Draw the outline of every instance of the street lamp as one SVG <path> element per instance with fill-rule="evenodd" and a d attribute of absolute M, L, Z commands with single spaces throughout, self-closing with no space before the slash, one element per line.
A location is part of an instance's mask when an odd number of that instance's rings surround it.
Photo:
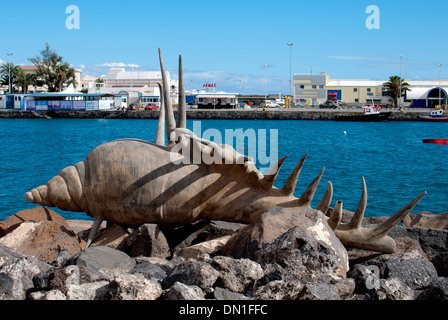
<path fill-rule="evenodd" d="M 11 92 L 11 69 L 10 71 L 11 63 L 11 56 L 14 54 L 12 53 L 7 53 L 7 54 L 9 58 L 8 61 L 9 59 L 8 68 L 8 83 L 9 81 L 8 88 L 10 94 Z"/>
<path fill-rule="evenodd" d="M 292 45 L 293 47 L 294 43 L 287 43 L 287 44 L 290 48 L 290 90 L 289 94 L 291 97 L 292 91 Z"/>
<path fill-rule="evenodd" d="M 264 107 L 266 108 L 267 104 L 267 66 L 268 65 L 264 64 L 265 72 L 265 103 Z"/>
<path fill-rule="evenodd" d="M 402 98 L 401 100 L 402 90 L 402 60 L 403 56 L 401 54 L 400 56 L 400 75 L 399 92 L 399 109 L 401 109 L 401 102 Z"/>
<path fill-rule="evenodd" d="M 442 104 L 441 91 L 441 69 L 443 64 L 441 62 L 438 66 L 439 70 L 439 106 L 443 105 Z"/>

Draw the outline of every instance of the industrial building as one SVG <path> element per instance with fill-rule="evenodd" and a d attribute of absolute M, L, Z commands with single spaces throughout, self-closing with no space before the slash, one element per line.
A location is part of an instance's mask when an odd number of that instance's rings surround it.
<path fill-rule="evenodd" d="M 355 80 L 345 79 L 330 79 L 329 75 L 323 72 L 317 75 L 294 75 L 294 103 L 307 106 L 317 106 L 323 103 L 327 100 L 337 100 L 349 105 L 359 105 L 367 103 L 373 100 L 376 104 L 391 105 L 393 102 L 383 84 L 389 80 L 377 81 L 362 79 Z M 410 91 L 406 92 L 403 97 L 403 106 L 416 107 L 423 108 L 438 105 L 447 105 L 448 80 L 420 81 L 414 81 L 404 80 L 409 84 Z"/>

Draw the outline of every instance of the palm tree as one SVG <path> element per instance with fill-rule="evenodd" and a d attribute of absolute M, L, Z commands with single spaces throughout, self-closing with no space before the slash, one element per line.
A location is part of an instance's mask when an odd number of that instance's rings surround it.
<path fill-rule="evenodd" d="M 26 87 L 27 82 L 29 84 L 33 83 L 34 79 L 33 75 L 29 74 L 25 74 L 25 73 L 20 66 L 14 64 L 9 62 L 4 62 L 0 67 L 0 85 L 9 85 L 9 80 L 11 83 L 12 91 L 15 92 L 21 91 L 22 92 L 26 92 Z M 11 79 L 8 78 L 11 77 Z"/>
<path fill-rule="evenodd" d="M 386 90 L 385 94 L 390 96 L 392 97 L 394 102 L 394 106 L 398 106 L 398 99 L 400 96 L 400 86 L 401 88 L 401 96 L 405 95 L 406 91 L 411 91 L 410 87 L 409 89 L 410 84 L 408 83 L 403 79 L 398 76 L 394 75 L 396 76 L 390 76 L 389 81 L 384 83 L 383 86 Z"/>

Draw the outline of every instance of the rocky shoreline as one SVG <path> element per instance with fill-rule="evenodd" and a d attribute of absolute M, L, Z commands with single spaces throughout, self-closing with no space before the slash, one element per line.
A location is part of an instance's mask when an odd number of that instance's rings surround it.
<path fill-rule="evenodd" d="M 410 215 L 390 233 L 397 243 L 397 251 L 393 254 L 382 254 L 355 249 L 345 249 L 329 230 L 324 214 L 296 216 L 293 209 L 273 209 L 249 226 L 217 221 L 200 221 L 194 224 L 174 229 L 163 229 L 153 224 L 145 224 L 133 230 L 117 225 L 103 226 L 91 247 L 83 251 L 92 221 L 67 220 L 50 209 L 38 207 L 16 213 L 0 222 L 0 300 L 448 300 L 448 213 L 434 215 L 426 212 Z M 386 217 L 364 219 L 366 224 L 379 224 Z M 348 221 L 352 213 L 344 210 L 344 219 Z"/>
<path fill-rule="evenodd" d="M 187 110 L 187 119 L 218 119 L 261 120 L 334 120 L 336 115 L 348 115 L 363 112 L 359 109 L 347 109 L 325 110 L 313 108 L 295 108 L 290 109 L 254 110 L 235 109 L 215 110 L 195 110 L 191 109 Z M 79 119 L 159 119 L 159 111 L 149 110 L 125 111 L 118 110 L 108 111 L 99 110 L 59 111 L 30 111 L 8 110 L 2 110 L 0 113 L 0 118 L 40 118 L 63 119 L 72 118 Z M 408 109 L 401 111 L 393 109 L 388 121 L 419 121 L 419 115 L 428 112 L 420 109 Z"/>

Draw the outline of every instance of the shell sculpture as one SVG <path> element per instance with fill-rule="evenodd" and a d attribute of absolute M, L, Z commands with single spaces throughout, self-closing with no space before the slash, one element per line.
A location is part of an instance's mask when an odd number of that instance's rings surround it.
<path fill-rule="evenodd" d="M 179 56 L 179 106 L 176 123 L 171 105 L 167 81 L 160 49 L 159 54 L 163 83 L 158 85 L 164 89 L 155 144 L 135 139 L 126 139 L 109 142 L 96 147 L 83 161 L 64 169 L 44 185 L 25 193 L 25 198 L 28 202 L 69 211 L 84 212 L 95 220 L 87 242 L 87 248 L 94 238 L 103 220 L 129 226 L 137 226 L 147 222 L 165 226 L 180 226 L 204 219 L 244 223 L 251 223 L 259 215 L 275 207 L 296 207 L 298 215 L 303 210 L 319 210 L 326 214 L 332 200 L 333 189 L 330 181 L 327 190 L 316 209 L 311 209 L 310 205 L 324 171 L 321 172 L 298 199 L 293 195 L 306 155 L 298 163 L 281 189 L 273 186 L 285 157 L 280 159 L 265 176 L 256 168 L 253 159 L 240 154 L 229 145 L 218 145 L 210 141 L 199 138 L 186 128 L 186 109 L 182 70 L 182 58 Z M 427 192 L 423 193 L 383 223 L 373 228 L 361 227 L 367 201 L 366 185 L 363 177 L 363 190 L 361 200 L 351 223 L 341 224 L 342 210 L 342 201 L 337 201 L 328 220 L 329 225 L 342 243 L 346 246 L 387 253 L 395 252 L 395 241 L 386 234 L 410 212 Z M 224 161 L 209 161 L 211 158 Z M 165 133 L 168 141 L 165 145 Z M 184 161 L 193 159 L 197 161 Z"/>

